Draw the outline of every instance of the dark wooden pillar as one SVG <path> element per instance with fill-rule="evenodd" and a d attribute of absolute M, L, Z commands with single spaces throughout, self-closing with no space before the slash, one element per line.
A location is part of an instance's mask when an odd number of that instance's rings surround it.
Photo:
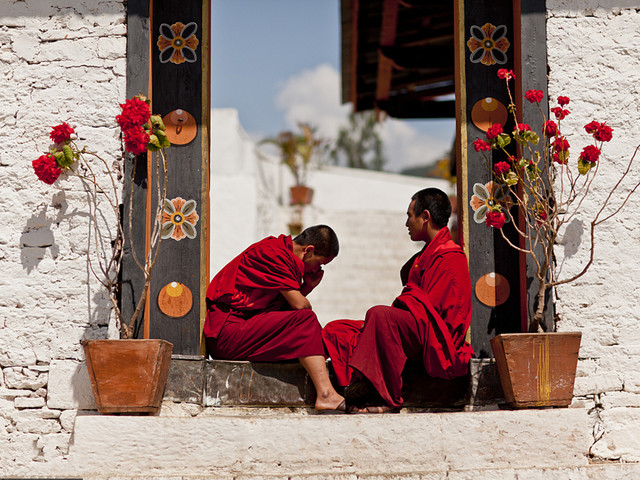
<path fill-rule="evenodd" d="M 489 340 L 497 333 L 518 332 L 521 328 L 520 261 L 518 253 L 505 243 L 499 232 L 484 225 L 484 203 L 501 200 L 502 195 L 491 187 L 492 176 L 481 154 L 475 151 L 472 143 L 479 138 L 486 138 L 486 129 L 493 123 L 502 123 L 505 133 L 513 130 L 514 122 L 507 110 L 509 101 L 503 80 L 496 77 L 499 68 L 514 69 L 518 53 L 514 48 L 513 6 L 511 0 L 455 0 L 456 34 L 456 97 L 457 143 L 459 214 L 459 223 L 465 250 L 468 256 L 473 294 L 473 317 L 471 325 L 471 342 L 478 357 L 492 356 Z M 492 152 L 492 162 L 505 160 L 503 153 Z M 504 230 L 517 242 L 516 234 L 507 225 Z"/>
<path fill-rule="evenodd" d="M 145 308 L 149 337 L 170 340 L 174 345 L 174 354 L 200 354 L 201 325 L 205 310 L 204 297 L 208 280 L 208 251 L 209 105 L 210 77 L 209 0 L 130 0 L 128 4 L 128 44 L 127 97 L 145 92 L 152 100 L 152 111 L 163 116 L 172 145 L 167 152 L 169 175 L 167 187 L 167 203 L 164 209 L 166 215 L 159 257 L 153 271 L 149 300 Z M 154 172 L 148 179 L 145 172 L 140 172 L 134 184 L 133 205 L 134 219 L 133 234 L 137 251 L 144 246 L 152 216 L 156 210 L 155 199 L 146 199 L 148 182 L 154 182 Z M 139 296 L 142 280 L 128 248 L 125 252 L 122 275 L 123 281 L 122 302 L 124 316 L 130 314 L 133 298 Z M 143 329 L 138 327 L 138 336 L 143 336 Z"/>

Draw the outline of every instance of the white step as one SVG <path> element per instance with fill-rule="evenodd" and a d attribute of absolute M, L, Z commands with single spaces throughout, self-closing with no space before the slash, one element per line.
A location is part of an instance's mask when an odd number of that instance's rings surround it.
<path fill-rule="evenodd" d="M 489 478 L 497 480 L 511 478 L 527 479 L 542 478 L 524 473 L 547 472 L 547 478 L 589 479 L 588 450 L 591 443 L 586 410 L 578 408 L 537 410 L 430 413 L 408 413 L 376 415 L 319 415 L 286 413 L 281 410 L 270 414 L 247 410 L 215 408 L 203 410 L 195 417 L 154 417 L 93 415 L 77 416 L 72 447 L 62 475 L 89 478 L 139 478 L 266 479 L 277 480 L 290 478 L 319 479 L 446 479 Z"/>

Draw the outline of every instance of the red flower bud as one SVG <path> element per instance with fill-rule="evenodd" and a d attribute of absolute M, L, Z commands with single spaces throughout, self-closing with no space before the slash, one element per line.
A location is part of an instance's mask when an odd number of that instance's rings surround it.
<path fill-rule="evenodd" d="M 40 180 L 50 185 L 54 183 L 62 172 L 55 159 L 52 154 L 46 154 L 41 156 L 35 160 L 31 162 L 35 173 Z"/>
<path fill-rule="evenodd" d="M 492 149 L 491 148 L 490 144 L 485 141 L 481 139 L 476 139 L 473 143 L 474 148 L 476 152 L 484 151 L 488 151 Z"/>
<path fill-rule="evenodd" d="M 507 162 L 503 161 L 499 162 L 494 165 L 494 170 L 496 174 L 496 175 L 500 175 L 506 173 L 510 170 L 510 166 Z"/>
<path fill-rule="evenodd" d="M 515 79 L 515 76 L 512 70 L 502 68 L 497 71 L 497 74 L 498 78 L 503 79 L 507 79 L 507 80 L 511 79 Z"/>
<path fill-rule="evenodd" d="M 71 134 L 75 133 L 74 129 L 64 122 L 62 124 L 52 127 L 52 130 L 50 134 L 50 138 L 55 142 L 53 143 L 59 144 L 64 142 L 70 139 Z"/>
<path fill-rule="evenodd" d="M 502 125 L 498 123 L 494 123 L 488 130 L 486 135 L 489 140 L 496 138 L 499 134 L 503 133 Z"/>
<path fill-rule="evenodd" d="M 505 214 L 503 212 L 495 211 L 488 211 L 485 218 L 485 223 L 487 226 L 500 229 L 505 224 L 506 220 Z"/>
<path fill-rule="evenodd" d="M 564 96 L 559 96 L 557 100 L 559 105 L 562 106 L 569 104 L 570 100 L 568 97 Z"/>
<path fill-rule="evenodd" d="M 529 101 L 531 103 L 539 103 L 543 98 L 543 92 L 540 90 L 528 90 L 525 94 L 525 99 Z"/>
<path fill-rule="evenodd" d="M 612 138 L 613 129 L 605 124 L 601 124 L 598 128 L 593 135 L 595 139 L 599 141 L 606 142 L 610 141 Z"/>
<path fill-rule="evenodd" d="M 543 125 L 544 131 L 547 137 L 552 137 L 556 135 L 557 131 L 557 125 L 554 121 L 550 120 L 549 120 L 543 123 Z"/>
<path fill-rule="evenodd" d="M 585 162 L 596 163 L 598 159 L 601 152 L 595 145 L 589 145 L 584 148 L 579 157 L 579 158 Z"/>

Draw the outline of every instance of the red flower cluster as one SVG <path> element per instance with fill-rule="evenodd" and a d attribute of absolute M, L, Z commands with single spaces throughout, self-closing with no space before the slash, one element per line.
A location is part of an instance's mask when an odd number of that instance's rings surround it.
<path fill-rule="evenodd" d="M 557 131 L 557 125 L 554 121 L 550 120 L 546 121 L 545 121 L 543 125 L 544 131 L 547 137 L 551 137 L 556 135 Z"/>
<path fill-rule="evenodd" d="M 491 148 L 490 144 L 485 141 L 481 139 L 476 139 L 473 143 L 474 148 L 476 152 L 484 151 L 488 151 L 492 149 Z"/>
<path fill-rule="evenodd" d="M 485 218 L 485 222 L 487 226 L 499 229 L 503 227 L 506 221 L 505 213 L 497 211 L 488 211 Z"/>
<path fill-rule="evenodd" d="M 494 170 L 496 174 L 496 175 L 500 175 L 506 173 L 510 170 L 510 166 L 507 162 L 503 161 L 499 162 L 494 165 Z"/>
<path fill-rule="evenodd" d="M 543 98 L 543 92 L 540 90 L 528 90 L 525 94 L 525 99 L 529 101 L 531 103 L 539 103 Z"/>
<path fill-rule="evenodd" d="M 553 146 L 555 151 L 568 151 L 569 147 L 570 147 L 569 143 L 566 138 L 567 137 L 557 137 L 552 144 Z"/>
<path fill-rule="evenodd" d="M 569 104 L 570 100 L 568 97 L 564 96 L 559 96 L 557 100 L 559 105 L 561 106 L 565 106 Z"/>
<path fill-rule="evenodd" d="M 52 130 L 50 134 L 50 138 L 55 142 L 53 143 L 59 144 L 64 142 L 70 139 L 71 134 L 75 133 L 74 129 L 64 122 L 62 124 L 52 127 Z"/>
<path fill-rule="evenodd" d="M 497 74 L 498 78 L 503 79 L 507 79 L 507 80 L 511 79 L 515 79 L 515 76 L 513 71 L 509 69 L 506 69 L 502 68 L 497 71 Z"/>
<path fill-rule="evenodd" d="M 50 185 L 54 183 L 62 172 L 56 161 L 54 156 L 50 154 L 41 155 L 38 159 L 32 161 L 32 165 L 37 176 L 42 181 Z"/>
<path fill-rule="evenodd" d="M 589 145 L 584 148 L 579 157 L 583 162 L 596 163 L 598 159 L 601 152 L 595 145 Z"/>
<path fill-rule="evenodd" d="M 514 133 L 521 132 L 530 131 L 531 129 L 531 127 L 527 124 L 522 123 L 518 123 L 517 126 L 517 128 L 514 128 Z"/>
<path fill-rule="evenodd" d="M 604 123 L 602 124 L 596 121 L 593 121 L 583 127 L 588 134 L 593 134 L 593 137 L 598 141 L 607 142 L 611 140 L 612 138 L 613 129 Z"/>
<path fill-rule="evenodd" d="M 133 97 L 125 102 L 125 104 L 120 104 L 122 111 L 121 115 L 116 116 L 116 121 L 121 128 L 124 136 L 125 150 L 136 155 L 144 154 L 147 150 L 147 145 L 149 141 L 149 135 L 142 126 L 150 119 L 151 114 L 149 104 L 143 100 L 137 97 Z"/>
<path fill-rule="evenodd" d="M 149 105 L 141 99 L 137 97 L 133 97 L 133 98 L 126 100 L 125 104 L 120 104 L 122 111 L 121 115 L 116 116 L 116 121 L 121 128 L 123 132 L 129 129 L 129 128 L 141 126 L 147 122 L 151 116 Z"/>
<path fill-rule="evenodd" d="M 562 109 L 561 107 L 555 107 L 550 109 L 552 113 L 554 113 L 557 119 L 560 120 L 564 119 L 569 113 L 570 115 L 570 111 L 566 109 Z"/>
<path fill-rule="evenodd" d="M 498 123 L 494 123 L 488 130 L 486 135 L 489 140 L 496 138 L 496 137 L 502 133 L 503 133 L 502 125 Z"/>

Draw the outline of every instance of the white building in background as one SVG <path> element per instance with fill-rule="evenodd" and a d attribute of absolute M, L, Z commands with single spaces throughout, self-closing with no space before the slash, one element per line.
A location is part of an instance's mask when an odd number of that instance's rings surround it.
<path fill-rule="evenodd" d="M 340 255 L 325 268 L 323 282 L 309 297 L 322 324 L 340 318 L 363 319 L 367 309 L 373 305 L 390 304 L 401 289 L 399 270 L 406 260 L 422 247 L 423 243 L 410 241 L 405 225 L 407 208 L 414 193 L 423 188 L 435 187 L 453 195 L 452 183 L 441 179 L 413 177 L 395 174 L 330 166 L 310 171 L 307 182 L 314 190 L 313 202 L 303 210 L 303 225 L 328 224 L 336 231 L 340 242 Z M 289 205 L 289 187 L 294 183 L 289 169 L 280 163 L 279 158 L 261 151 L 243 130 L 236 109 L 213 109 L 211 119 L 211 176 L 210 180 L 211 234 L 210 269 L 211 278 L 230 260 L 252 243 L 266 236 L 288 233 L 287 224 L 295 213 Z"/>

